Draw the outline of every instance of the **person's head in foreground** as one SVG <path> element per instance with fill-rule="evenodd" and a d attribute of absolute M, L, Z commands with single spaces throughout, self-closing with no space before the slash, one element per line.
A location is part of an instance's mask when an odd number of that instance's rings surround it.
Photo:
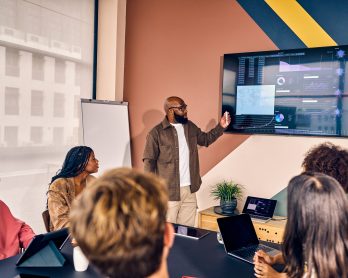
<path fill-rule="evenodd" d="M 291 179 L 288 186 L 288 219 L 284 234 L 283 253 L 283 258 L 286 273 L 277 273 L 270 265 L 275 263 L 274 257 L 265 256 L 255 264 L 255 276 L 260 277 L 304 277 L 331 278 L 335 277 L 348 278 L 348 200 L 341 185 L 334 178 L 320 173 L 306 172 Z"/>
<path fill-rule="evenodd" d="M 85 189 L 81 196 L 74 201 L 70 216 L 71 225 L 70 227 L 72 235 L 76 240 L 89 261 L 99 269 L 101 273 L 109 277 L 168 277 L 167 266 L 167 257 L 174 240 L 174 233 L 172 225 L 166 222 L 168 196 L 164 182 L 152 174 L 139 172 L 128 168 L 121 168 L 109 171 L 96 180 L 92 186 Z"/>
<path fill-rule="evenodd" d="M 340 147 L 329 142 L 325 142 L 312 148 L 306 153 L 305 158 L 302 164 L 304 171 L 318 172 L 323 173 L 332 177 L 336 179 L 342 186 L 346 193 L 348 193 L 348 151 Z"/>

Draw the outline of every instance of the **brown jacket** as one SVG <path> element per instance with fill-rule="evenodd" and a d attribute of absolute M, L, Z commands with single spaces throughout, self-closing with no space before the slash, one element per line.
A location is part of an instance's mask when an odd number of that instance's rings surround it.
<path fill-rule="evenodd" d="M 69 226 L 69 215 L 71 207 L 72 202 L 76 196 L 75 186 L 73 178 L 57 178 L 50 186 L 47 194 L 48 198 L 48 207 L 50 218 L 50 231 L 58 230 Z M 87 186 L 96 178 L 92 176 L 87 176 Z"/>
<path fill-rule="evenodd" d="M 147 136 L 143 157 L 144 166 L 144 170 L 157 174 L 167 181 L 170 201 L 180 201 L 180 185 L 179 162 L 179 146 L 176 129 L 169 122 L 165 116 L 163 121 L 152 129 Z M 183 125 L 186 139 L 188 144 L 190 160 L 189 162 L 191 182 L 190 188 L 192 193 L 198 191 L 202 182 L 201 181 L 199 165 L 198 150 L 197 145 L 204 146 L 208 146 L 214 142 L 219 137 L 223 134 L 223 129 L 219 124 L 214 128 L 208 132 L 203 132 L 192 122 L 188 120 L 188 123 Z"/>

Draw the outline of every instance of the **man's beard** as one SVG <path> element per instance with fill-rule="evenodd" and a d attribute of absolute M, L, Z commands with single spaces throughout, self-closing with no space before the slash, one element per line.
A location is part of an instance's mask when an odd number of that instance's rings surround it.
<path fill-rule="evenodd" d="M 189 119 L 183 116 L 178 115 L 174 113 L 175 121 L 178 123 L 183 124 L 187 124 L 188 120 Z"/>

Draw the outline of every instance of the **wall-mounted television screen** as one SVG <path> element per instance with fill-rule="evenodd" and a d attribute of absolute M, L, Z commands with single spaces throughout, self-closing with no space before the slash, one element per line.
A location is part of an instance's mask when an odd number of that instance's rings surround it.
<path fill-rule="evenodd" d="M 232 122 L 226 131 L 234 133 L 263 134 L 310 135 L 319 136 L 348 136 L 348 73 L 347 69 L 348 51 L 348 45 L 347 46 L 326 47 L 299 49 L 229 54 L 225 54 L 223 64 L 222 105 L 222 111 L 230 111 Z"/>

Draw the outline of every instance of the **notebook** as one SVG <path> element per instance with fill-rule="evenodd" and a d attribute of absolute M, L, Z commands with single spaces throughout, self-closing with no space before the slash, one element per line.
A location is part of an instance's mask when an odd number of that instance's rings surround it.
<path fill-rule="evenodd" d="M 261 249 L 270 255 L 273 256 L 280 252 L 279 250 L 269 247 L 260 243 L 258 239 L 253 225 L 250 216 L 247 214 L 241 214 L 233 216 L 230 217 L 218 218 L 217 221 L 227 254 L 247 262 L 253 264 L 253 259 L 255 252 Z"/>
<path fill-rule="evenodd" d="M 262 222 L 260 223 L 265 223 L 271 220 L 276 206 L 277 200 L 268 199 L 249 196 L 247 198 L 242 212 L 245 213 L 249 214 L 253 221 Z"/>
<path fill-rule="evenodd" d="M 202 229 L 191 227 L 181 225 L 177 224 L 173 224 L 174 228 L 174 231 L 176 235 L 190 238 L 195 239 L 199 239 L 209 234 L 209 231 Z"/>

